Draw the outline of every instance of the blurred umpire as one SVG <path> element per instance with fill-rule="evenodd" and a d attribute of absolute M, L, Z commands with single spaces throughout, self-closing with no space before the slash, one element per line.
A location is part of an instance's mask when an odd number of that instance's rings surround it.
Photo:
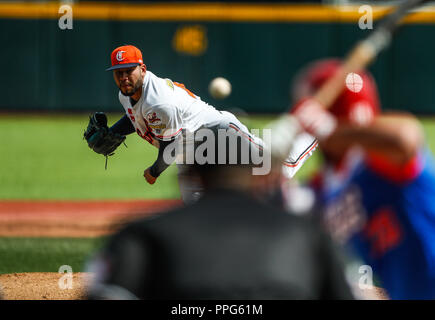
<path fill-rule="evenodd" d="M 196 203 L 152 217 L 133 222 L 111 237 L 105 247 L 91 261 L 89 271 L 95 273 L 95 279 L 88 291 L 88 299 L 353 299 L 352 294 L 345 279 L 340 255 L 333 246 L 330 240 L 313 221 L 286 212 L 257 198 L 258 193 L 269 194 L 279 186 L 281 165 L 273 166 L 271 172 L 265 175 L 253 175 L 253 160 L 246 162 L 240 154 L 253 147 L 249 140 L 231 129 L 226 129 L 225 164 L 215 164 L 223 151 L 221 141 L 215 144 L 215 155 L 210 154 L 205 164 L 195 157 L 195 164 L 191 166 L 192 173 L 201 179 L 205 187 L 205 195 Z M 237 136 L 237 160 L 229 164 L 232 153 L 228 146 L 233 135 Z"/>

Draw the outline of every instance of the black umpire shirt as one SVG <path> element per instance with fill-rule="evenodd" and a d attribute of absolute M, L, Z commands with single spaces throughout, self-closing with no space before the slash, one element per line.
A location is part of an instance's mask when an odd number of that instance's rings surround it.
<path fill-rule="evenodd" d="M 111 238 L 104 249 L 98 254 L 91 264 L 91 271 L 96 271 L 96 280 L 89 292 L 88 298 L 139 299 L 353 299 L 352 294 L 345 279 L 340 254 L 319 226 L 307 218 L 296 216 L 262 203 L 239 191 L 215 190 L 205 194 L 197 203 L 149 218 L 133 222 Z"/>

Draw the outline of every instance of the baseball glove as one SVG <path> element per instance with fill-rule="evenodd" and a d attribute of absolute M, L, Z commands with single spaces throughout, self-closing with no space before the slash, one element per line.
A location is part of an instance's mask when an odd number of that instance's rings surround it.
<path fill-rule="evenodd" d="M 113 155 L 118 146 L 125 141 L 126 137 L 117 133 L 112 132 L 107 125 L 107 116 L 102 112 L 97 112 L 90 116 L 89 123 L 84 133 L 84 138 L 87 142 L 89 147 L 95 152 L 103 155 L 107 158 L 109 156 Z"/>

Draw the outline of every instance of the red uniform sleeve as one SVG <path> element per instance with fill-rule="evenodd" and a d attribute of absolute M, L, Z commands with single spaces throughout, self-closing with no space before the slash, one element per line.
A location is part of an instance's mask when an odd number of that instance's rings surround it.
<path fill-rule="evenodd" d="M 380 155 L 371 153 L 367 156 L 366 160 L 367 166 L 379 175 L 395 183 L 405 183 L 414 179 L 421 173 L 423 165 L 423 161 L 420 152 L 403 165 L 399 165 L 392 162 L 384 157 Z"/>

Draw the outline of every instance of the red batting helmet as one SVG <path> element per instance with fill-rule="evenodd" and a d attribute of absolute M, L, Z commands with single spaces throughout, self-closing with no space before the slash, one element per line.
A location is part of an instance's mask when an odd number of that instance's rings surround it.
<path fill-rule="evenodd" d="M 346 84 L 343 90 L 329 110 L 339 119 L 362 125 L 369 124 L 380 111 L 380 105 L 378 93 L 375 81 L 371 74 L 367 71 L 362 71 L 357 73 L 350 73 L 346 79 Z M 305 97 L 311 96 L 323 83 L 327 79 L 335 72 L 340 65 L 340 60 L 336 59 L 327 59 L 314 62 L 296 76 L 292 86 L 292 96 L 295 102 Z"/>

